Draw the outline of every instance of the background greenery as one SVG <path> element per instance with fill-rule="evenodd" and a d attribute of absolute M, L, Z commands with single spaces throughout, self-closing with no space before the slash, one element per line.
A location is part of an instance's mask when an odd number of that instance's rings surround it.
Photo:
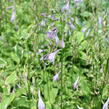
<path fill-rule="evenodd" d="M 101 109 L 103 104 L 109 96 L 109 0 L 84 0 L 76 5 L 73 0 L 70 1 L 70 10 L 61 13 L 61 9 L 65 6 L 66 2 L 63 0 L 1 0 L 0 3 L 0 61 L 0 109 L 37 109 L 37 104 L 38 98 L 37 93 L 39 88 L 41 89 L 41 93 L 43 100 L 46 105 L 46 109 L 77 109 L 77 105 L 86 109 Z M 51 40 L 47 38 L 47 32 L 54 27 L 58 28 L 58 35 L 59 39 L 64 38 L 65 44 L 65 48 L 59 51 L 56 57 L 54 65 L 48 62 L 43 62 L 39 60 L 43 55 L 47 54 L 61 48 L 54 43 L 51 45 Z M 16 11 L 16 17 L 14 22 L 10 22 L 10 20 L 13 10 L 12 8 L 9 9 L 10 6 L 14 6 Z M 74 90 L 72 86 L 78 76 L 81 78 L 79 83 L 78 90 Z M 57 72 L 62 71 L 58 82 L 53 82 L 52 79 Z M 43 53 L 38 53 L 39 49 L 45 50 Z M 72 24 L 76 27 L 72 29 L 70 24 Z M 53 17 L 54 16 L 59 20 L 54 20 Z M 74 21 L 70 20 L 74 17 Z M 44 12 L 46 16 L 42 15 Z M 41 23 L 44 22 L 45 24 Z"/>

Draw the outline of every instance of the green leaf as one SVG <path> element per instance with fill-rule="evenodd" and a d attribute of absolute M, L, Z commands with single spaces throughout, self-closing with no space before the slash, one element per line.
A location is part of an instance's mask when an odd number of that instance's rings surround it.
<path fill-rule="evenodd" d="M 84 12 L 80 15 L 84 17 L 88 17 L 92 16 L 92 13 L 91 13 L 87 11 Z"/>
<path fill-rule="evenodd" d="M 11 103 L 14 99 L 15 98 L 15 94 L 11 94 L 9 97 L 5 97 L 0 104 L 0 109 L 7 109 L 7 108 Z"/>
<path fill-rule="evenodd" d="M 8 84 L 15 84 L 15 82 L 16 82 L 18 78 L 15 72 L 13 72 L 13 73 L 9 75 L 6 79 L 5 83 Z"/>
<path fill-rule="evenodd" d="M 44 96 L 47 101 L 49 96 L 48 90 L 49 90 L 47 85 L 48 85 L 47 83 L 44 87 Z"/>
<path fill-rule="evenodd" d="M 50 103 L 51 102 L 47 102 L 46 104 L 46 108 L 49 109 L 53 108 L 52 107 Z"/>
<path fill-rule="evenodd" d="M 54 88 L 52 88 L 50 92 L 50 102 L 53 104 L 54 103 L 58 93 L 58 89 Z"/>
<path fill-rule="evenodd" d="M 11 53 L 11 57 L 13 60 L 14 61 L 18 63 L 20 62 L 20 59 L 17 54 L 13 53 Z"/>
<path fill-rule="evenodd" d="M 26 90 L 23 86 L 23 88 L 19 88 L 16 92 L 16 96 L 19 96 L 23 94 L 26 94 Z"/>
<path fill-rule="evenodd" d="M 90 94 L 91 90 L 89 82 L 83 77 L 81 77 L 80 82 L 80 94 L 81 96 L 85 95 L 88 96 Z"/>
<path fill-rule="evenodd" d="M 108 97 L 109 93 L 109 84 L 107 84 L 104 88 L 102 94 L 102 96 L 104 99 Z"/>
<path fill-rule="evenodd" d="M 26 97 L 19 97 L 21 98 L 16 98 L 13 103 L 13 105 L 15 105 L 17 107 L 27 107 L 28 108 L 29 107 L 29 103 Z"/>
<path fill-rule="evenodd" d="M 7 62 L 6 64 L 6 61 L 1 58 L 0 59 L 0 68 L 4 68 L 2 67 L 6 66 Z"/>
<path fill-rule="evenodd" d="M 46 98 L 49 102 L 53 104 L 54 103 L 58 93 L 58 89 L 56 88 L 52 88 L 48 87 L 48 85 L 47 83 L 44 87 L 44 94 L 45 100 Z M 50 84 L 49 83 L 49 85 L 50 85 Z M 48 90 L 48 88 L 49 88 L 49 89 Z M 49 100 L 50 100 L 51 101 L 49 101 Z"/>
<path fill-rule="evenodd" d="M 84 34 L 81 32 L 75 32 L 74 34 L 77 42 L 79 45 L 84 38 Z"/>
<path fill-rule="evenodd" d="M 84 40 L 81 44 L 81 46 L 79 46 L 79 50 L 85 50 L 87 48 L 88 44 L 88 42 Z"/>

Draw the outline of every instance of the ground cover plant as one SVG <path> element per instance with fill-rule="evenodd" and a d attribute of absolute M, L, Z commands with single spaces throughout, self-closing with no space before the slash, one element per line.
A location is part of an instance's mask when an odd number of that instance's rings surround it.
<path fill-rule="evenodd" d="M 108 109 L 109 99 L 109 0 L 1 0 L 0 3 L 0 109 Z"/>

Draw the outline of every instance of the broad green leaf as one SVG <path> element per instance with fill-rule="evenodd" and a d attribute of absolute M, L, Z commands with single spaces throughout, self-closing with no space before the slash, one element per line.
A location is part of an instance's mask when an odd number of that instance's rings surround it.
<path fill-rule="evenodd" d="M 46 104 L 46 108 L 49 109 L 53 108 L 52 107 L 50 103 L 51 102 L 47 102 Z"/>
<path fill-rule="evenodd" d="M 2 68 L 7 64 L 5 60 L 1 58 L 0 59 L 0 68 Z"/>
<path fill-rule="evenodd" d="M 79 84 L 80 88 L 80 94 L 81 96 L 85 95 L 88 96 L 90 94 L 91 90 L 89 82 L 83 77 L 81 77 L 80 80 L 80 86 Z"/>
<path fill-rule="evenodd" d="M 109 84 L 107 84 L 104 88 L 102 93 L 102 97 L 105 99 L 106 98 L 109 96 Z"/>
<path fill-rule="evenodd" d="M 13 103 L 14 106 L 19 107 L 23 107 L 28 108 L 29 107 L 29 103 L 26 97 L 19 97 L 21 98 L 16 98 Z"/>
<path fill-rule="evenodd" d="M 49 88 L 48 84 L 47 84 L 44 86 L 44 97 L 45 97 L 45 99 L 47 99 L 49 102 L 53 104 L 54 103 L 58 93 L 58 89 L 55 88 Z M 49 89 L 48 88 L 49 88 Z M 49 100 L 50 100 L 50 101 Z"/>
<path fill-rule="evenodd" d="M 82 43 L 80 42 L 83 41 L 84 37 L 84 34 L 81 32 L 76 32 L 74 33 L 75 37 L 75 38 L 78 44 Z"/>
<path fill-rule="evenodd" d="M 58 93 L 58 89 L 54 88 L 52 88 L 50 92 L 50 102 L 53 104 L 54 103 Z"/>
<path fill-rule="evenodd" d="M 81 15 L 84 17 L 88 17 L 92 16 L 92 13 L 91 13 L 87 11 L 83 12 Z"/>
<path fill-rule="evenodd" d="M 16 96 L 18 97 L 22 95 L 22 94 L 26 94 L 26 90 L 23 86 L 22 88 L 19 88 L 16 92 Z"/>
<path fill-rule="evenodd" d="M 6 79 L 5 83 L 8 84 L 15 84 L 15 82 L 16 82 L 18 78 L 15 72 L 13 72 L 13 73 L 9 75 Z"/>
<path fill-rule="evenodd" d="M 19 63 L 20 61 L 20 59 L 16 53 L 11 53 L 11 57 L 15 62 Z"/>
<path fill-rule="evenodd" d="M 15 98 L 15 94 L 11 94 L 9 97 L 4 97 L 4 98 L 0 104 L 0 109 L 7 109 L 7 108 L 11 103 L 14 99 Z"/>

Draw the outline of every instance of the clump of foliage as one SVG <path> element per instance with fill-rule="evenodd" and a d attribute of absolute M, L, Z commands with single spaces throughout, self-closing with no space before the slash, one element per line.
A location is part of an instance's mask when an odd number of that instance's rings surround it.
<path fill-rule="evenodd" d="M 1 24 L 0 33 L 0 109 L 36 109 L 38 106 L 38 90 L 40 89 L 40 95 L 42 99 L 45 104 L 46 109 L 79 109 L 79 107 L 86 109 L 101 109 L 109 96 L 109 4 L 108 0 L 47 0 L 0 0 L 0 26 Z"/>

